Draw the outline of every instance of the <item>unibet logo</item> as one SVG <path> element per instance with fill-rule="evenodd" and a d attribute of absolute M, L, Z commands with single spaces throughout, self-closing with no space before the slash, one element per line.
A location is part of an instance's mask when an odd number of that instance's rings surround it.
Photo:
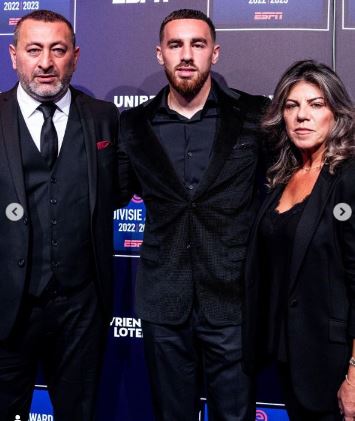
<path fill-rule="evenodd" d="M 128 109 L 129 108 L 135 107 L 145 102 L 150 99 L 154 98 L 154 95 L 122 95 L 118 96 L 114 96 L 114 97 L 113 101 L 117 108 L 121 109 L 122 108 Z"/>
<path fill-rule="evenodd" d="M 112 4 L 142 4 L 147 2 L 146 0 L 112 0 Z M 158 3 L 166 3 L 170 0 L 148 0 L 148 2 Z"/>

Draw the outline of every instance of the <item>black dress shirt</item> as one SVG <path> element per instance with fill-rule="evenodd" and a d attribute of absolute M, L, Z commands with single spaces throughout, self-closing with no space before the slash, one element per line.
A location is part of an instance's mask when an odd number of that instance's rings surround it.
<path fill-rule="evenodd" d="M 215 91 L 212 87 L 204 107 L 189 119 L 172 110 L 168 107 L 167 100 L 169 89 L 166 88 L 160 105 L 156 114 L 152 120 L 153 129 L 171 162 L 178 176 L 182 181 L 188 191 L 192 194 L 199 183 L 208 165 L 211 155 L 212 148 L 216 133 L 217 121 L 219 114 L 217 99 Z"/>

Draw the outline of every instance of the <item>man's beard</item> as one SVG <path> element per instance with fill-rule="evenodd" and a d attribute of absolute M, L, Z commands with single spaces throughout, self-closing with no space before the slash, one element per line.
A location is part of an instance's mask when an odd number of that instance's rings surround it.
<path fill-rule="evenodd" d="M 37 83 L 34 79 L 30 80 L 24 75 L 18 72 L 18 76 L 21 84 L 25 91 L 33 98 L 41 102 L 46 101 L 56 101 L 63 97 L 69 86 L 71 78 L 71 75 L 65 76 L 62 80 L 58 80 L 55 84 L 41 84 Z"/>
<path fill-rule="evenodd" d="M 165 72 L 170 85 L 174 89 L 183 97 L 188 100 L 193 99 L 200 91 L 204 85 L 210 74 L 210 70 L 203 73 L 197 72 L 197 78 L 191 79 L 178 78 L 175 73 L 165 68 Z"/>

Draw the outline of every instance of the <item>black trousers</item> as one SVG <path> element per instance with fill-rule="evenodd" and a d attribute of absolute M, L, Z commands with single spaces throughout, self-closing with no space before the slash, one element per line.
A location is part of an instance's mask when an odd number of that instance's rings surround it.
<path fill-rule="evenodd" d="M 339 408 L 337 402 L 337 398 L 338 397 L 334 396 L 334 410 L 327 412 L 319 412 L 311 411 L 306 408 L 301 404 L 297 398 L 292 384 L 291 377 L 289 369 L 288 364 L 284 363 L 279 363 L 279 368 L 280 378 L 283 390 L 284 398 L 286 407 L 290 421 L 342 421 L 343 417 L 340 413 Z"/>
<path fill-rule="evenodd" d="M 106 328 L 98 306 L 95 286 L 91 283 L 73 295 L 61 296 L 41 302 L 37 302 L 29 299 L 24 303 L 20 318 L 14 332 L 8 340 L 0 342 L 0 421 L 13 421 L 18 414 L 21 420 L 27 420 L 30 408 L 38 363 L 42 362 L 44 374 L 50 396 L 54 409 L 54 416 L 56 421 L 89 421 L 94 419 L 94 410 L 99 371 L 102 359 Z"/>
<path fill-rule="evenodd" d="M 154 324 L 144 321 L 142 322 L 146 360 L 148 365 L 154 408 L 157 421 L 197 421 L 204 382 L 207 395 L 209 421 L 255 421 L 255 401 L 251 379 L 243 372 L 241 364 L 241 326 L 212 326 L 200 315 L 194 313 L 185 324 L 176 326 Z"/>

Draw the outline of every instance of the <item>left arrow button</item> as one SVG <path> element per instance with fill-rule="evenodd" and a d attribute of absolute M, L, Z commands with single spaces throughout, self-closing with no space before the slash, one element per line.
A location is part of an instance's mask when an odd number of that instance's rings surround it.
<path fill-rule="evenodd" d="M 13 202 L 15 203 L 11 203 L 6 207 L 5 214 L 6 212 L 6 217 L 11 221 L 15 222 L 21 220 L 24 214 L 24 210 L 22 206 L 18 203 L 17 203 Z"/>

